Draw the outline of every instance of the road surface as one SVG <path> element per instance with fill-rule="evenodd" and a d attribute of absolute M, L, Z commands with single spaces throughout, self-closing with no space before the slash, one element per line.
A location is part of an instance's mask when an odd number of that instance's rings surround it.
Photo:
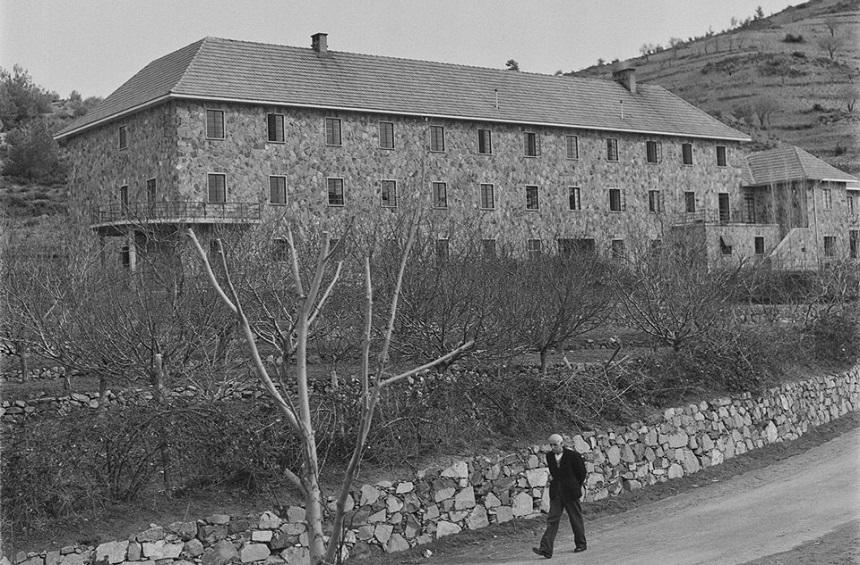
<path fill-rule="evenodd" d="M 558 564 L 689 565 L 739 564 L 789 550 L 803 543 L 818 539 L 835 530 L 849 528 L 860 534 L 860 429 L 855 429 L 810 450 L 772 465 L 625 512 L 586 523 L 589 551 L 573 555 L 573 538 L 568 522 L 563 518 L 553 559 L 548 560 L 533 554 L 530 547 L 538 545 L 539 533 L 530 545 L 496 538 L 481 549 L 464 549 L 463 555 L 427 560 L 435 565 L 532 565 L 536 563 Z"/>

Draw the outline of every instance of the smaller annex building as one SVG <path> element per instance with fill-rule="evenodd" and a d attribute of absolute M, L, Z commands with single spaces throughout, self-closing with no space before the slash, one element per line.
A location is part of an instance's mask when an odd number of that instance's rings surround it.
<path fill-rule="evenodd" d="M 525 255 L 586 250 L 624 258 L 650 248 L 678 229 L 695 230 L 710 261 L 773 257 L 775 267 L 813 266 L 814 261 L 795 259 L 794 228 L 811 230 L 808 236 L 847 239 L 845 212 L 839 228 L 818 229 L 819 212 L 782 212 L 785 189 L 746 158 L 741 145 L 751 139 L 657 85 L 637 83 L 635 69 L 621 63 L 610 80 L 544 75 L 329 50 L 327 34 L 317 33 L 306 48 L 207 37 L 151 62 L 91 111 L 56 134 L 70 156 L 69 201 L 72 214 L 106 240 L 124 263 L 134 266 L 136 255 L 159 245 L 149 240 L 156 231 L 161 242 L 193 223 L 204 240 L 221 227 L 243 228 L 282 215 L 328 227 L 335 239 L 351 220 L 371 225 L 418 209 L 439 253 L 457 245 L 477 245 L 489 256 L 501 245 Z M 782 178 L 792 182 L 813 182 L 815 191 L 847 175 L 804 174 Z M 799 257 L 837 257 L 850 246 L 821 242 L 821 251 Z M 834 214 L 840 195 L 831 192 Z"/>
<path fill-rule="evenodd" d="M 860 259 L 860 179 L 838 169 L 795 146 L 784 146 L 775 149 L 753 153 L 747 156 L 748 168 L 745 172 L 742 187 L 745 214 L 756 224 L 775 226 L 777 243 L 766 255 L 773 268 L 792 270 L 814 269 L 836 261 Z M 757 254 L 763 253 L 765 243 L 756 235 L 753 252 Z"/>

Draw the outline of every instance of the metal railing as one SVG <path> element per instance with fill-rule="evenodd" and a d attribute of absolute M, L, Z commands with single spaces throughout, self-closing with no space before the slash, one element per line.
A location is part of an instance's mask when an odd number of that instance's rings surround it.
<path fill-rule="evenodd" d="M 721 213 L 717 210 L 699 210 L 701 211 L 684 213 L 675 218 L 675 224 L 681 225 L 692 224 L 724 225 L 729 224 L 753 224 L 757 223 L 754 218 L 749 217 L 747 214 L 743 214 L 731 216 L 726 213 Z"/>
<path fill-rule="evenodd" d="M 100 224 L 130 222 L 189 221 L 200 221 L 210 220 L 242 222 L 260 220 L 261 209 L 258 203 L 231 202 L 219 203 L 213 203 L 202 201 L 162 201 L 150 203 L 117 203 L 99 206 L 93 209 L 92 218 L 92 224 Z"/>

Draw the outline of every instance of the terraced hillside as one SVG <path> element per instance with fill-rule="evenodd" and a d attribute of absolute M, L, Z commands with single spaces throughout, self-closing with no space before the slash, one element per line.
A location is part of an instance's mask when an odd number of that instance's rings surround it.
<path fill-rule="evenodd" d="M 631 60 L 637 67 L 637 80 L 661 85 L 733 126 L 751 134 L 756 142 L 751 149 L 770 147 L 782 142 L 799 146 L 839 168 L 855 174 L 860 173 L 860 108 L 854 105 L 860 98 L 860 0 L 812 0 L 730 31 L 683 44 Z M 575 76 L 610 77 L 612 66 L 607 64 L 569 73 Z"/>

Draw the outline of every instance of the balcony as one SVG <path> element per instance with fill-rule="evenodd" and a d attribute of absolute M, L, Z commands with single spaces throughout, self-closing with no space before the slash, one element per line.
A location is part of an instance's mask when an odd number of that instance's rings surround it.
<path fill-rule="evenodd" d="M 701 210 L 696 212 L 690 212 L 679 215 L 675 220 L 674 225 L 681 225 L 698 224 L 715 225 L 744 224 L 756 224 L 757 222 L 746 214 L 737 215 L 732 217 L 717 210 Z"/>
<path fill-rule="evenodd" d="M 95 207 L 92 212 L 91 229 L 102 231 L 118 230 L 128 226 L 152 226 L 168 224 L 240 224 L 259 223 L 261 216 L 261 206 L 257 203 L 234 202 L 214 203 L 199 201 L 163 201 L 152 203 L 119 203 Z"/>

